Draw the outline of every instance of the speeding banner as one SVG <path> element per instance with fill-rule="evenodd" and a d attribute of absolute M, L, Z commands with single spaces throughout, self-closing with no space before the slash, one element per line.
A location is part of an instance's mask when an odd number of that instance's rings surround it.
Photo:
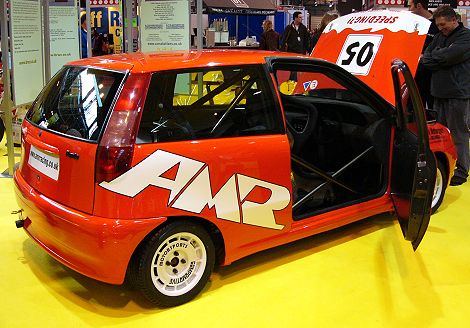
<path fill-rule="evenodd" d="M 346 15 L 332 21 L 325 29 L 312 53 L 312 57 L 324 59 L 336 64 L 353 74 L 377 91 L 387 100 L 391 103 L 395 102 L 391 71 L 391 63 L 396 59 L 400 59 L 406 62 L 413 75 L 416 71 L 423 46 L 431 21 L 407 11 L 400 11 L 382 10 L 361 12 Z"/>

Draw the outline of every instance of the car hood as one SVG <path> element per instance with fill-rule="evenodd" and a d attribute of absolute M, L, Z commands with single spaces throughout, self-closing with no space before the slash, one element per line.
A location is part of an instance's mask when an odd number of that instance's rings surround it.
<path fill-rule="evenodd" d="M 349 14 L 338 18 L 327 25 L 312 53 L 312 57 L 323 59 L 335 63 L 348 71 L 370 86 L 390 103 L 395 104 L 391 70 L 391 64 L 394 59 L 401 59 L 407 63 L 412 73 L 415 73 L 430 24 L 429 20 L 407 11 L 379 10 L 381 11 L 368 11 Z"/>

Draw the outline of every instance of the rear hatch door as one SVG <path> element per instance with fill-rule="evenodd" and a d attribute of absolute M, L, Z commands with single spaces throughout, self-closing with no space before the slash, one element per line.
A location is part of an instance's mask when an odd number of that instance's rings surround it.
<path fill-rule="evenodd" d="M 391 63 L 397 58 L 407 63 L 411 73 L 415 74 L 422 50 L 430 24 L 429 20 L 407 11 L 380 10 L 353 13 L 337 18 L 326 27 L 313 51 L 311 56 L 327 60 L 340 66 L 359 78 L 377 92 L 391 104 L 395 104 L 395 96 L 391 71 Z"/>
<path fill-rule="evenodd" d="M 112 107 L 126 75 L 126 71 L 115 71 L 97 68 L 74 66 L 67 66 L 62 69 L 44 88 L 29 111 L 22 128 L 22 158 L 20 166 L 20 171 L 25 180 L 35 189 L 52 200 L 69 207 L 91 214 L 93 210 L 95 171 L 95 159 L 98 142 Z"/>

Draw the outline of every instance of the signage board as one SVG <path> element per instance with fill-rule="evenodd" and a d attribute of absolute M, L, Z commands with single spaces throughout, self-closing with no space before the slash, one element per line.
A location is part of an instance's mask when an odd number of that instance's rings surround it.
<path fill-rule="evenodd" d="M 13 67 L 13 95 L 14 101 L 17 105 L 27 103 L 33 101 L 42 89 L 44 84 L 43 57 L 43 50 L 42 46 L 43 38 L 42 33 L 40 0 L 10 0 L 11 22 L 11 44 Z"/>
<path fill-rule="evenodd" d="M 145 52 L 152 51 L 183 50 L 189 50 L 190 46 L 190 4 L 189 0 L 141 0 L 140 5 L 141 44 L 141 51 Z"/>

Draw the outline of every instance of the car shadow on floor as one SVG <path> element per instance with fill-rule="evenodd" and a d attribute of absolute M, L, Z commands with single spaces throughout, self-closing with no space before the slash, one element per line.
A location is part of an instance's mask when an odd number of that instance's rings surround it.
<path fill-rule="evenodd" d="M 104 311 L 98 311 L 107 316 L 113 317 L 115 316 L 120 317 L 125 314 L 120 312 L 125 307 L 129 315 L 145 312 L 146 309 L 153 310 L 158 310 L 139 293 L 131 288 L 129 284 L 117 285 L 108 284 L 85 276 L 71 269 L 57 261 L 48 254 L 38 245 L 32 240 L 28 238 L 24 241 L 23 246 L 24 257 L 21 259 L 23 263 L 28 265 L 33 273 L 45 287 L 49 289 L 51 294 L 62 302 L 71 302 L 83 308 L 97 313 L 97 305 L 105 307 Z M 135 307 L 135 311 L 131 309 Z M 115 313 L 113 309 L 117 310 Z"/>
<path fill-rule="evenodd" d="M 394 224 L 394 217 L 389 214 L 380 214 L 325 232 L 259 252 L 237 261 L 228 266 L 218 268 L 215 272 L 219 275 L 222 284 L 229 283 L 278 266 L 295 261 L 313 254 L 321 252 L 333 247 L 344 244 L 355 239 L 383 229 Z"/>
<path fill-rule="evenodd" d="M 62 301 L 71 302 L 90 311 L 97 312 L 97 305 L 103 307 L 99 312 L 103 315 L 113 317 L 131 316 L 136 313 L 149 312 L 153 313 L 166 310 L 156 308 L 139 293 L 126 284 L 119 286 L 107 284 L 84 276 L 63 265 L 55 260 L 29 238 L 23 244 L 24 258 L 21 259 L 23 263 L 28 265 L 33 273 L 54 296 Z M 221 287 L 273 268 L 325 250 L 393 225 L 394 218 L 389 214 L 382 214 L 341 227 L 331 231 L 319 234 L 254 254 L 235 262 L 229 266 L 217 268 L 205 288 L 197 298 L 204 297 L 205 293 L 216 290 Z M 124 307 L 126 311 L 122 311 Z"/>

